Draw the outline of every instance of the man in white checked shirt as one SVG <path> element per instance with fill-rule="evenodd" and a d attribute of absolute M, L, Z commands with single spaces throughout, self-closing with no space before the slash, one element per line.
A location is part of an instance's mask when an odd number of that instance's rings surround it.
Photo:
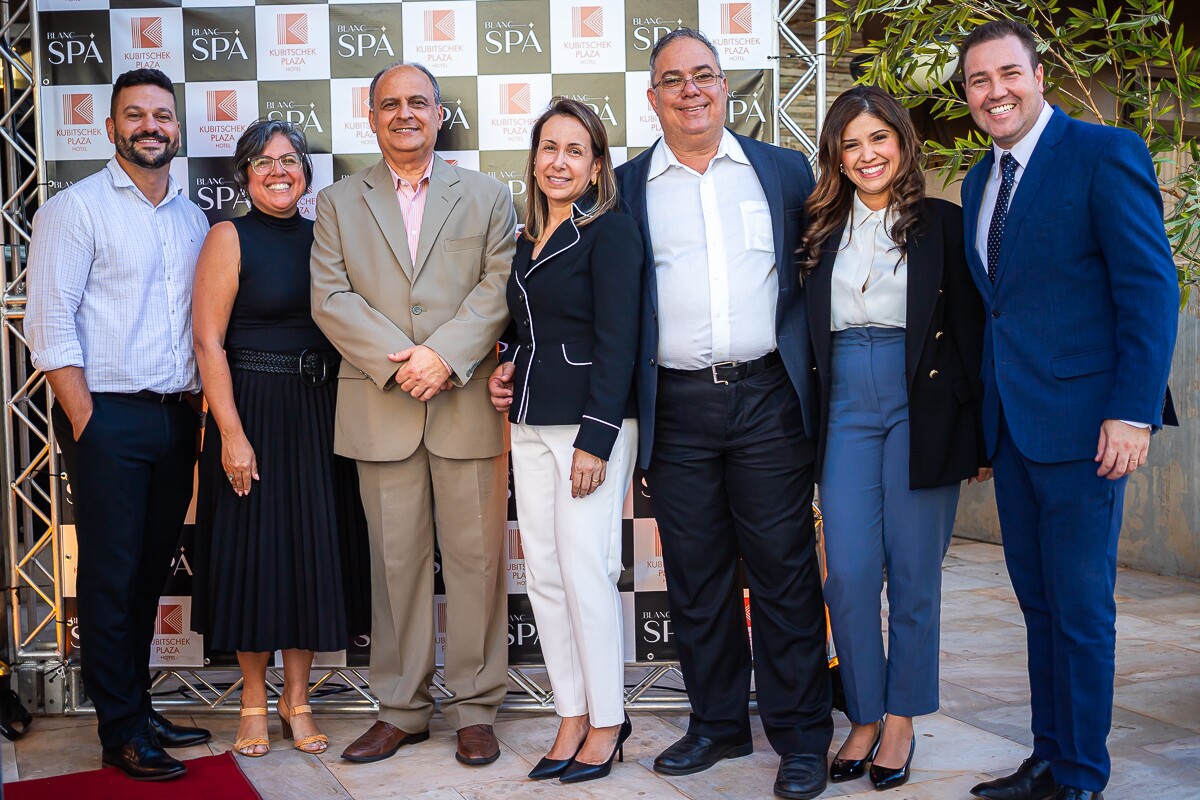
<path fill-rule="evenodd" d="M 169 164 L 181 146 L 173 83 L 159 70 L 141 69 L 123 73 L 114 84 L 107 132 L 117 151 L 104 169 L 54 196 L 35 216 L 28 268 L 28 298 L 25 327 L 36 367 L 44 371 L 56 398 L 51 421 L 67 467 L 75 509 L 80 562 L 77 580 L 84 687 L 96 710 L 104 761 L 143 781 L 180 777 L 187 769 L 162 748 L 198 745 L 210 739 L 207 730 L 173 725 L 151 708 L 149 661 L 157 604 L 191 497 L 199 401 L 199 380 L 192 348 L 191 301 L 194 265 L 208 227 L 205 216 L 169 174 Z"/>

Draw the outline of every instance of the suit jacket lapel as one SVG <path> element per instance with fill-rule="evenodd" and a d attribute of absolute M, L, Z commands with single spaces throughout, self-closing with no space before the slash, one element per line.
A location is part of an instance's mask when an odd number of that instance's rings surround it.
<path fill-rule="evenodd" d="M 650 236 L 648 220 L 647 195 L 647 181 L 651 159 L 655 148 L 659 146 L 666 146 L 660 138 L 654 145 L 630 165 L 631 173 L 628 185 L 632 187 L 631 191 L 622 194 L 622 200 L 628 212 L 638 224 L 642 235 L 645 255 L 643 271 L 643 281 L 650 311 L 657 314 L 657 286 L 654 268 L 653 245 Z"/>
<path fill-rule="evenodd" d="M 964 182 L 962 191 L 964 226 L 964 246 L 970 273 L 983 297 L 989 297 L 994 287 L 986 278 L 986 268 L 979 256 L 975 245 L 978 233 L 980 209 L 986 184 L 994 163 L 994 151 L 990 148 L 978 164 L 970 170 Z"/>
<path fill-rule="evenodd" d="M 1022 222 L 1029 211 L 1043 181 L 1052 171 L 1052 166 L 1056 156 L 1055 148 L 1065 132 L 1068 116 L 1056 109 L 1043 131 L 1023 172 L 1010 203 L 1002 240 L 995 284 L 1000 286 L 1006 267 L 1011 260 Z"/>
<path fill-rule="evenodd" d="M 405 227 L 391 174 L 386 162 L 381 159 L 368 174 L 365 180 L 364 198 L 398 263 L 411 281 L 415 275 L 405 232 Z"/>
<path fill-rule="evenodd" d="M 830 362 L 831 322 L 831 291 L 832 273 L 838 250 L 845 228 L 844 224 L 833 231 L 823 248 L 820 262 L 805 282 L 805 294 L 808 299 L 810 312 L 808 316 L 814 354 L 817 364 L 827 368 Z"/>
<path fill-rule="evenodd" d="M 421 228 L 419 235 L 417 255 L 414 267 L 413 278 L 417 275 L 440 240 L 440 233 L 453 209 L 461 197 L 461 193 L 457 186 L 458 178 L 454 169 L 435 154 L 434 162 L 427 188 L 428 194 L 426 198 Z"/>
<path fill-rule="evenodd" d="M 907 258 L 908 285 L 906 303 L 906 372 L 909 387 L 913 384 L 918 361 L 927 336 L 942 279 L 944 266 L 943 261 L 941 219 L 931 217 L 919 233 L 909 239 Z"/>

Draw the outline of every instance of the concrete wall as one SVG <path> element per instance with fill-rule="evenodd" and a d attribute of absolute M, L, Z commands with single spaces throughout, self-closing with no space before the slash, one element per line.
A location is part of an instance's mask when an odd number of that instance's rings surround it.
<path fill-rule="evenodd" d="M 1166 428 L 1153 437 L 1148 468 L 1141 468 L 1128 480 L 1124 520 L 1118 554 L 1120 564 L 1161 574 L 1200 579 L 1200 424 L 1200 314 L 1200 300 L 1194 291 L 1187 308 L 1179 315 L 1180 327 L 1170 383 L 1181 425 L 1177 428 Z M 957 517 L 956 535 L 992 542 L 1000 541 L 992 483 L 964 488 Z"/>

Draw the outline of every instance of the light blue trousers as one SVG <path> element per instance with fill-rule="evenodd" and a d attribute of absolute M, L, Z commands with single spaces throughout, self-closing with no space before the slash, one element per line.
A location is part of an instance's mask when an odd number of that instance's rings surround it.
<path fill-rule="evenodd" d="M 910 438 L 905 373 L 905 330 L 884 328 L 855 328 L 833 333 L 830 405 L 824 464 L 819 483 L 829 575 L 823 587 L 852 723 L 874 723 L 886 713 L 909 717 L 935 712 L 938 707 L 938 677 L 941 565 L 951 537 L 960 485 L 917 490 L 909 489 Z M 889 610 L 887 654 L 881 634 L 881 595 L 886 567 Z"/>

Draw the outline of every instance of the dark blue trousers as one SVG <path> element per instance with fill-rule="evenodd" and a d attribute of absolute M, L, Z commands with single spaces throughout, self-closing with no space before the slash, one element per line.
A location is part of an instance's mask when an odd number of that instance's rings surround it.
<path fill-rule="evenodd" d="M 876 722 L 886 713 L 910 718 L 938 710 L 941 565 L 951 538 L 960 485 L 910 490 L 910 438 L 905 366 L 905 330 L 867 326 L 833 333 L 831 384 L 824 467 L 820 480 L 820 500 L 824 522 L 827 574 L 824 590 L 846 695 L 849 720 L 860 725 Z M 889 605 L 888 647 L 885 655 L 880 623 L 881 598 L 886 568 Z"/>
<path fill-rule="evenodd" d="M 56 436 L 65 460 L 75 512 L 79 559 L 77 590 L 80 627 L 81 672 L 85 690 L 97 713 L 99 738 L 106 749 L 118 747 L 145 729 L 151 709 L 149 660 L 159 596 L 166 580 L 192 494 L 198 416 L 187 402 L 162 403 L 121 394 L 93 394 L 94 412 L 78 442 L 74 441 L 70 422 L 57 404 L 52 413 Z"/>
<path fill-rule="evenodd" d="M 1030 461 L 1016 447 L 1002 413 L 997 449 L 993 459 L 995 488 L 1006 563 L 1026 623 L 1035 757 L 1050 761 L 1056 782 L 1090 791 L 1104 790 L 1111 768 L 1106 742 L 1111 724 L 1115 663 L 1115 599 L 1116 557 L 1126 478 L 1113 481 L 1097 476 L 1097 464 L 1090 459 L 1046 464 Z"/>

